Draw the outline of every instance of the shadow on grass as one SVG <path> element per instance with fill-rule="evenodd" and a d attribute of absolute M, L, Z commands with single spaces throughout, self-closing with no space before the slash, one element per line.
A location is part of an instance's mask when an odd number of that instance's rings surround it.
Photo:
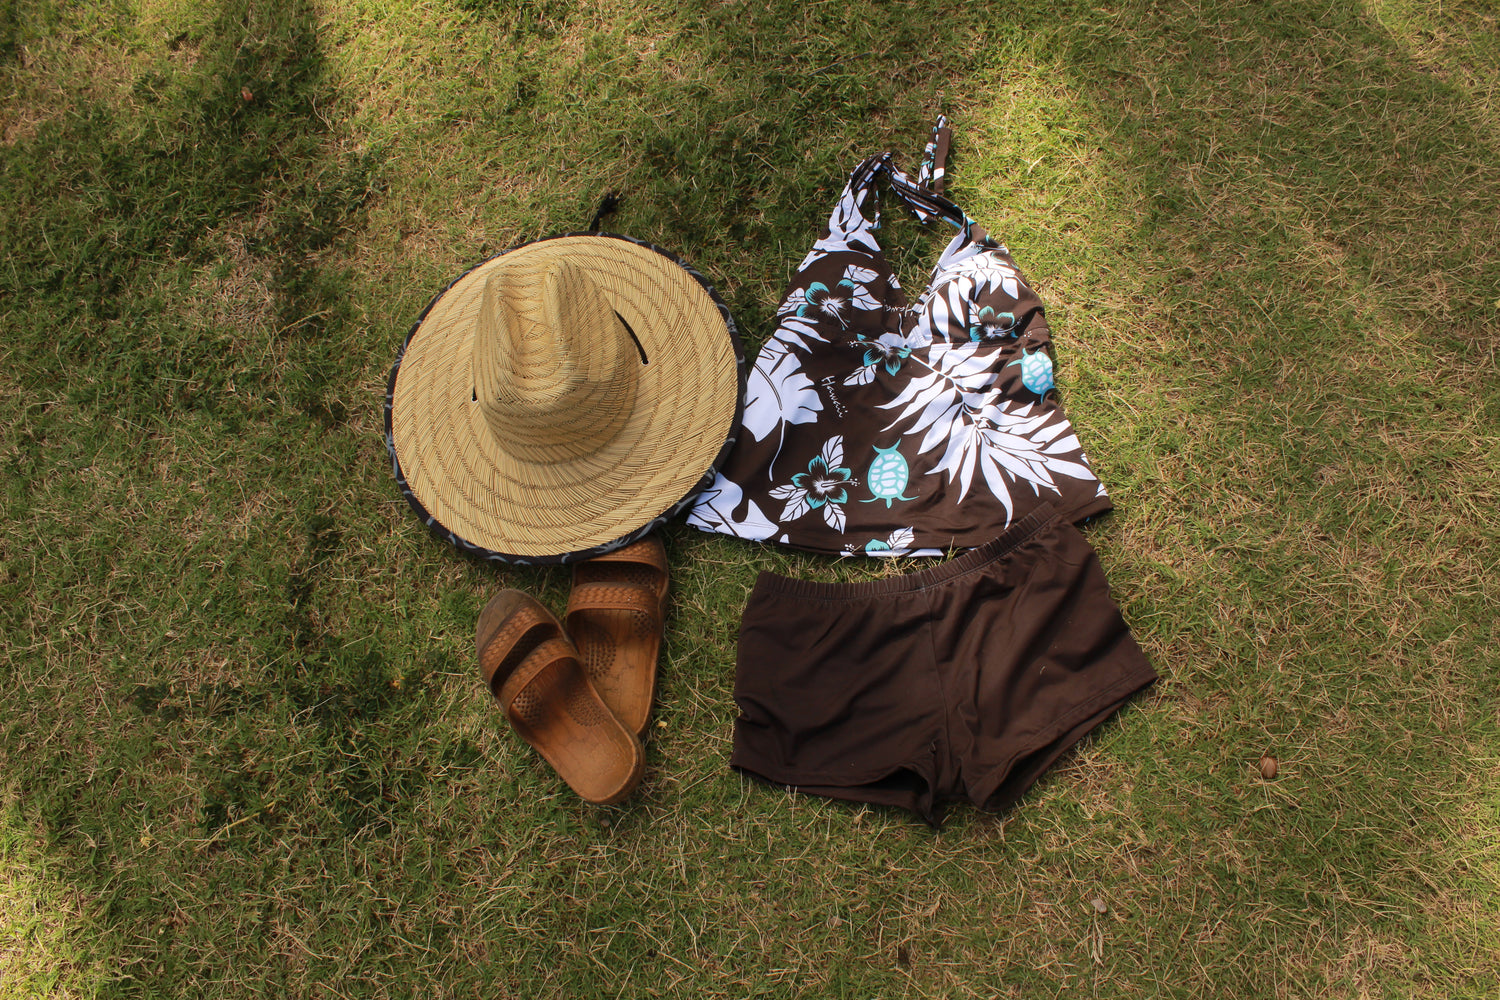
<path fill-rule="evenodd" d="M 8 204 L 0 217 L 0 304 L 6 313 L 8 377 L 26 403 L 5 450 L 4 621 L 11 649 L 0 676 L 30 693 L 11 704 L 1 727 L 7 804 L 20 803 L 51 844 L 70 854 L 93 933 L 72 938 L 71 968 L 107 968 L 102 995 L 155 995 L 153 984 L 206 975 L 204 953 L 178 939 L 224 932 L 172 917 L 214 897 L 211 884 L 160 886 L 150 859 L 153 829 L 184 812 L 140 791 L 152 781 L 184 782 L 200 856 L 221 852 L 228 831 L 267 836 L 286 791 L 316 774 L 330 791 L 329 813 L 340 833 L 389 828 L 392 802 L 412 792 L 413 776 L 384 772 L 367 727 L 423 698 L 420 676 L 441 663 L 417 658 L 393 670 L 372 646 L 337 635 L 315 593 L 328 584 L 330 557 L 345 544 L 329 517 L 304 513 L 273 560 L 241 542 L 209 485 L 221 468 L 241 476 L 241 499 L 287 488 L 299 445 L 342 427 L 351 415 L 342 401 L 360 368 L 347 346 L 360 333 L 345 255 L 378 180 L 379 156 L 355 149 L 328 117 L 337 100 L 319 44 L 318 14 L 312 3 L 230 1 L 168 39 L 132 47 L 134 20 L 117 21 L 103 39 L 134 77 L 125 101 L 98 99 L 85 74 L 58 82 L 82 95 L 0 148 L 0 180 Z M 315 756 L 272 774 L 261 767 L 268 731 L 291 718 L 312 727 Z M 220 676 L 186 686 L 168 678 L 107 690 L 128 677 L 173 676 L 172 663 L 196 653 Z M 282 663 L 260 684 L 206 651 L 227 638 L 249 664 Z M 5 4 L 0 58 L 16 60 L 27 25 Z M 64 32 L 74 12 L 38 8 L 27 15 Z M 122 725 L 102 728 L 89 724 L 101 705 Z M 80 700 L 79 675 L 106 686 Z M 68 65 L 65 46 L 39 73 Z M 191 601 L 190 626 L 169 625 Z M 269 600 L 248 605 L 243 595 L 260 590 Z"/>
<path fill-rule="evenodd" d="M 323 111 L 332 101 L 311 4 L 285 1 L 270 4 L 230 3 L 209 23 L 171 37 L 168 56 L 136 76 L 127 108 L 100 101 L 81 103 L 5 152 L 0 164 L 8 195 L 34 210 L 5 214 L 8 267 L 0 277 L 0 294 L 26 306 L 10 341 L 20 352 L 18 373 L 27 386 L 62 387 L 71 405 L 98 408 L 147 425 L 193 409 L 208 410 L 235 432 L 250 418 L 231 376 L 262 382 L 273 406 L 283 391 L 308 415 L 325 424 L 342 417 L 322 402 L 321 391 L 336 371 L 336 353 L 321 346 L 336 341 L 352 315 L 347 278 L 326 260 L 326 251 L 357 226 L 375 178 L 376 158 L 343 150 Z M 266 339 L 296 343 L 270 367 L 260 352 Z M 260 303 L 229 301 L 251 284 L 263 293 Z M 185 297 L 200 298 L 193 313 L 164 315 Z"/>
<path fill-rule="evenodd" d="M 406 989 L 419 966 L 435 981 L 479 979 L 501 985 L 554 962 L 580 912 L 527 901 L 537 888 L 559 889 L 579 871 L 580 858 L 552 863 L 581 825 L 573 803 L 521 791 L 492 755 L 481 763 L 521 807 L 504 832 L 561 839 L 517 861 L 534 879 L 516 893 L 471 892 L 472 874 L 452 870 L 450 850 L 493 859 L 493 802 L 474 793 L 480 755 L 456 725 L 419 746 L 435 714 L 426 677 L 458 671 L 421 622 L 410 629 L 355 593 L 370 564 L 340 503 L 343 476 L 366 457 L 343 393 L 400 342 L 363 340 L 346 261 L 382 164 L 348 145 L 313 4 L 241 2 L 159 44 L 124 13 L 90 8 L 132 79 L 127 101 L 99 98 L 87 79 L 64 80 L 80 97 L 0 150 L 0 176 L 11 202 L 0 220 L 8 260 L 0 275 L 19 420 L 3 454 L 7 469 L 4 624 L 23 654 L 0 669 L 23 692 L 0 722 L 7 798 L 80 892 L 77 966 L 105 969 L 102 996 L 194 993 L 215 982 L 305 994 L 313 981 L 363 973 L 369 983 Z M 839 159 L 840 113 L 879 116 L 920 99 L 863 85 L 869 63 L 851 63 L 849 35 L 883 60 L 922 36 L 913 12 L 744 5 L 706 7 L 693 26 L 706 65 L 723 56 L 729 73 L 717 86 L 656 94 L 673 115 L 629 140 L 642 143 L 644 232 L 675 248 L 706 237 L 747 261 L 742 242 L 772 231 L 809 241 L 843 178 L 796 170 L 802 151 L 783 138 L 814 132 L 829 163 Z M 591 100 L 589 75 L 526 83 L 497 99 L 490 138 L 537 135 L 536 113 Z M 435 612 L 445 630 L 470 627 L 473 568 L 448 573 L 451 550 L 433 546 L 425 587 L 445 587 Z M 474 961 L 482 931 L 535 913 L 565 922 L 490 969 Z M 787 59 L 762 61 L 752 28 L 780 31 Z M 890 79 L 920 84 L 928 70 L 897 65 Z M 24 53 L 27 39 L 6 23 L 6 52 Z M 421 924 L 421 958 L 408 952 L 413 918 Z M 780 12 L 809 33 L 802 40 L 772 16 Z M 772 194 L 756 200 L 769 167 Z"/>
<path fill-rule="evenodd" d="M 1004 6 L 742 4 L 691 7 L 671 61 L 580 31 L 550 67 L 507 41 L 503 88 L 445 77 L 475 105 L 437 109 L 422 128 L 544 148 L 526 167 L 558 188 L 617 157 L 636 187 L 620 221 L 720 276 L 752 344 L 857 156 L 888 144 L 914 152 L 942 87 L 958 112 L 960 156 L 1007 78 L 1033 59 L 1081 98 L 1086 135 L 1040 147 L 1096 160 L 1104 208 L 1065 233 L 1040 210 L 1018 211 L 1023 266 L 1090 230 L 1108 247 L 1083 255 L 1124 278 L 1060 303 L 1063 354 L 1095 324 L 1121 338 L 1068 403 L 1098 402 L 1093 442 L 1123 509 L 1099 534 L 1110 571 L 1167 677 L 1161 696 L 1031 795 L 1004 827 L 958 812 L 940 842 L 901 823 L 740 785 L 722 772 L 722 734 L 697 731 L 726 716 L 727 666 L 696 650 L 672 660 L 670 720 L 641 799 L 616 812 L 581 811 L 514 740 L 497 752 L 444 708 L 428 677 L 469 673 L 454 661 L 486 578 L 445 550 L 376 537 L 379 513 L 332 519 L 357 430 L 340 392 L 389 359 L 405 326 L 365 342 L 343 264 L 380 167 L 324 118 L 338 104 L 311 4 L 230 5 L 135 81 L 133 110 L 97 103 L 0 152 L 3 181 L 29 209 L 4 215 L 10 372 L 28 400 L 7 452 L 6 535 L 3 618 L 15 655 L 0 671 L 18 693 L 0 732 L 12 796 L 83 895 L 93 959 L 117 969 L 116 996 L 248 991 L 249 983 L 304 995 L 335 979 L 389 992 L 645 995 L 673 982 L 685 993 L 748 995 L 802 982 L 804 995 L 1052 993 L 1097 971 L 1131 990 L 1208 994 L 1318 993 L 1371 973 L 1483 988 L 1493 967 L 1455 970 L 1443 906 L 1480 928 L 1493 915 L 1431 865 L 1468 821 L 1443 799 L 1470 777 L 1463 754 L 1493 744 L 1493 694 L 1480 671 L 1493 586 L 1476 577 L 1475 556 L 1496 541 L 1452 498 L 1486 474 L 1463 434 L 1478 424 L 1486 284 L 1493 287 L 1494 151 L 1450 89 L 1367 18 L 1332 6 L 1061 9 L 1042 20 Z M 1073 944 L 1097 929 L 1052 902 L 1085 889 L 1108 894 L 1110 947 L 1097 961 Z M 539 18 L 561 33 L 582 5 L 472 1 L 470 10 Z M 197 461 L 224 464 L 236 487 L 213 488 L 214 469 L 159 497 L 179 446 Z M 738 595 L 725 586 L 675 618 L 724 632 Z M 991 170 L 954 173 L 978 204 L 1026 149 Z M 1265 748 L 1281 753 L 1284 777 L 1267 787 L 1249 772 Z M 553 229 L 583 223 L 598 192 L 570 190 L 578 214 Z M 1160 957 L 1203 978 L 1162 985 Z M 1117 851 L 1101 860 L 1071 850 L 1084 835 Z M 736 556 L 742 578 L 779 555 Z M 127 482 L 84 489 L 98 468 Z M 1040 179 L 1016 167 L 1018 193 Z M 1119 779 L 1089 786 L 1094 765 Z"/>

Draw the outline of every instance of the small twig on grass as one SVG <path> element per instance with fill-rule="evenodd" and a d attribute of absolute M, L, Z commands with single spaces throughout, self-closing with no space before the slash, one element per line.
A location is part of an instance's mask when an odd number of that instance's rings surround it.
<path fill-rule="evenodd" d="M 210 837 L 191 842 L 196 844 L 195 850 L 201 852 L 229 831 L 249 820 L 258 817 L 275 808 L 279 803 L 274 800 L 264 807 L 218 829 Z"/>

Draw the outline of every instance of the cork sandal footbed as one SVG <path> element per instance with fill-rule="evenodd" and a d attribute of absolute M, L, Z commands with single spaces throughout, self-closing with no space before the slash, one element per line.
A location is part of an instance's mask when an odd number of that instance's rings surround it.
<path fill-rule="evenodd" d="M 574 647 L 555 616 L 531 596 L 515 589 L 498 592 L 481 612 L 475 635 L 481 676 L 518 734 L 532 746 L 582 799 L 597 804 L 614 804 L 629 796 L 641 779 L 645 759 L 638 738 L 610 710 L 588 680 Z"/>

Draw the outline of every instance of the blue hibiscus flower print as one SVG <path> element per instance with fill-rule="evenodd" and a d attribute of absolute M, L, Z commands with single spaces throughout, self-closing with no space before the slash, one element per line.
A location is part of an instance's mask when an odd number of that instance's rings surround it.
<path fill-rule="evenodd" d="M 797 313 L 799 317 L 816 319 L 818 313 L 838 320 L 842 324 L 846 323 L 845 314 L 856 297 L 858 290 L 854 282 L 846 278 L 840 280 L 831 290 L 824 282 L 813 282 L 804 293 L 805 303 L 798 307 Z"/>
<path fill-rule="evenodd" d="M 843 435 L 835 435 L 826 442 L 820 453 L 809 462 L 808 471 L 794 474 L 790 484 L 777 487 L 770 492 L 771 497 L 786 501 L 786 505 L 777 520 L 783 523 L 797 519 L 809 511 L 821 509 L 824 521 L 831 527 L 840 532 L 844 530 L 845 518 L 842 506 L 850 500 L 848 488 L 852 481 L 852 470 L 843 465 Z"/>
<path fill-rule="evenodd" d="M 852 477 L 852 469 L 845 467 L 830 467 L 821 455 L 811 460 L 807 473 L 797 473 L 792 476 L 792 484 L 799 490 L 804 491 L 809 509 L 818 509 L 826 503 L 844 504 L 848 501 L 847 485 Z"/>
<path fill-rule="evenodd" d="M 850 376 L 844 380 L 844 385 L 866 385 L 874 380 L 877 366 L 882 366 L 891 375 L 896 375 L 912 352 L 912 344 L 903 336 L 897 333 L 885 332 L 872 342 L 860 333 L 856 342 L 850 342 L 850 347 L 864 347 L 862 365 Z"/>
<path fill-rule="evenodd" d="M 974 318 L 974 322 L 969 331 L 971 342 L 976 342 L 982 339 L 991 339 L 1006 335 L 1016 336 L 1016 318 L 1010 311 L 997 311 L 988 305 L 978 310 Z"/>
<path fill-rule="evenodd" d="M 884 333 L 875 342 L 869 342 L 861 335 L 859 339 L 867 344 L 863 362 L 865 366 L 873 366 L 878 363 L 883 364 L 889 374 L 894 375 L 899 371 L 904 361 L 911 354 L 912 348 L 903 336 L 892 333 Z"/>

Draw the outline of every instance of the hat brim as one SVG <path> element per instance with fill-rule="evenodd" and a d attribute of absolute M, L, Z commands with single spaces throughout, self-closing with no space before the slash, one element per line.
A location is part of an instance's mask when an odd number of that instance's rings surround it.
<path fill-rule="evenodd" d="M 387 443 L 396 477 L 407 500 L 433 531 L 474 556 L 507 562 L 560 563 L 595 556 L 640 538 L 677 513 L 710 483 L 732 446 L 743 404 L 745 360 L 738 333 L 727 307 L 703 277 L 677 257 L 649 243 L 613 234 L 565 234 L 517 246 L 472 268 L 435 296 L 413 325 L 390 374 L 385 409 Z M 644 356 L 631 415 L 609 446 L 572 461 L 539 463 L 520 460 L 491 429 L 477 404 L 472 367 L 475 318 L 485 281 L 498 267 L 541 266 L 561 255 L 586 269 L 635 338 Z"/>

